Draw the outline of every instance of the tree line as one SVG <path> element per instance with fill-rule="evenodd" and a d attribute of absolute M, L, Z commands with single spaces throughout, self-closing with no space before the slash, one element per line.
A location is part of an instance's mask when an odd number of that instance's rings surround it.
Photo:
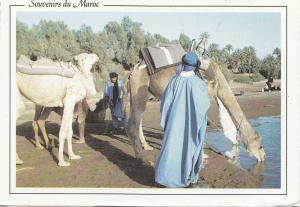
<path fill-rule="evenodd" d="M 152 34 L 143 30 L 141 23 L 133 21 L 129 17 L 125 16 L 120 23 L 113 21 L 107 23 L 102 30 L 98 32 L 94 32 L 90 26 L 83 24 L 79 30 L 73 30 L 61 21 L 52 21 L 42 20 L 36 25 L 34 25 L 30 28 L 19 20 L 17 20 L 16 29 L 16 36 L 17 44 L 16 46 L 17 58 L 22 54 L 32 57 L 47 57 L 55 61 L 70 61 L 74 55 L 84 52 L 91 52 L 96 53 L 99 57 L 99 62 L 98 66 L 95 70 L 99 79 L 107 79 L 109 72 L 114 71 L 120 73 L 133 67 L 139 61 L 139 50 L 144 47 L 153 46 L 159 43 L 180 43 L 186 51 L 188 50 L 192 41 L 188 36 L 182 33 L 177 39 L 171 40 L 159 34 Z M 218 44 L 213 43 L 208 46 L 208 55 L 228 71 L 235 73 L 241 73 L 258 74 L 266 78 L 271 75 L 275 78 L 280 78 L 280 62 L 281 52 L 279 48 L 275 48 L 273 52 L 261 60 L 256 56 L 255 48 L 251 46 L 234 49 L 230 44 L 220 49 Z M 203 33 L 202 35 L 209 39 L 209 33 Z"/>

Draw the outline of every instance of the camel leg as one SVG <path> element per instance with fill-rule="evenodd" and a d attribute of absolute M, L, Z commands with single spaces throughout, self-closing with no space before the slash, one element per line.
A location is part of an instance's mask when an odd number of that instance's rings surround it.
<path fill-rule="evenodd" d="M 44 149 L 44 148 L 40 143 L 39 137 L 38 134 L 38 129 L 39 129 L 37 121 L 33 120 L 35 121 L 32 121 L 32 125 L 34 133 L 35 140 L 35 144 L 36 148 L 40 149 Z"/>
<path fill-rule="evenodd" d="M 239 153 L 239 148 L 238 144 L 232 144 L 232 147 L 230 151 L 226 151 L 225 154 L 225 156 L 229 158 L 230 159 L 234 159 L 238 157 Z"/>
<path fill-rule="evenodd" d="M 145 138 L 142 127 L 142 120 L 140 121 L 139 130 L 139 137 L 142 144 L 143 149 L 146 150 L 153 150 L 153 147 L 150 146 L 145 139 Z"/>
<path fill-rule="evenodd" d="M 19 157 L 17 153 L 16 154 L 16 164 L 19 165 L 23 164 L 24 163 Z"/>
<path fill-rule="evenodd" d="M 85 123 L 87 114 L 84 109 L 83 107 L 84 107 L 82 102 L 80 102 L 79 101 L 77 110 L 78 116 L 78 121 L 77 119 L 79 130 L 79 134 L 80 138 L 79 140 L 75 140 L 74 143 L 79 144 L 85 143 Z"/>
<path fill-rule="evenodd" d="M 16 120 L 20 117 L 22 113 L 25 109 L 26 108 L 24 103 L 21 97 L 20 91 L 19 90 L 17 86 L 16 89 Z M 19 165 L 23 164 L 24 163 L 23 160 L 20 159 L 17 153 L 16 154 L 16 164 Z"/>
<path fill-rule="evenodd" d="M 145 111 L 148 98 L 148 93 L 149 77 L 146 70 L 137 70 L 135 71 L 134 71 L 130 80 L 130 93 L 131 99 L 130 112 L 127 129 L 126 130 L 129 137 L 133 145 L 134 153 L 135 151 L 136 158 L 141 159 L 144 164 L 149 164 L 148 160 L 147 160 L 142 148 L 142 144 L 139 136 L 140 134 L 139 129 L 141 124 L 141 120 L 142 114 Z"/>
<path fill-rule="evenodd" d="M 70 160 L 80 159 L 80 157 L 79 155 L 75 155 L 73 151 L 72 144 L 72 139 L 73 133 L 72 124 L 73 114 L 72 112 L 74 111 L 75 103 L 70 100 L 71 101 L 66 101 L 65 106 L 65 110 L 67 106 L 69 107 L 67 108 L 74 109 L 68 113 L 68 111 L 66 111 L 67 113 L 66 115 L 64 111 L 64 116 L 67 115 L 72 118 L 69 119 L 65 121 L 67 121 L 67 139 L 68 155 Z"/>
<path fill-rule="evenodd" d="M 71 137 L 72 140 L 72 122 L 74 109 L 75 103 L 74 101 L 67 97 L 66 97 L 64 101 L 64 108 L 61 126 L 59 133 L 59 151 L 58 158 L 59 162 L 58 165 L 61 166 L 68 166 L 71 164 L 68 162 L 64 161 L 63 153 L 64 151 L 64 143 L 67 138 Z M 68 143 L 68 149 L 69 153 L 69 157 L 73 155 L 72 148 L 69 147 L 69 146 L 71 143 L 69 144 L 69 140 Z"/>
<path fill-rule="evenodd" d="M 46 131 L 45 124 L 45 120 L 38 120 L 37 122 L 39 127 L 40 127 L 45 143 L 46 149 L 50 149 L 53 145 L 54 147 L 53 143 L 53 139 L 52 138 L 52 142 L 49 146 L 49 139 Z"/>
<path fill-rule="evenodd" d="M 74 142 L 74 143 L 79 144 L 85 143 L 85 124 L 86 116 L 82 117 L 79 114 L 78 118 L 79 132 L 80 139 L 75 141 Z"/>
<path fill-rule="evenodd" d="M 72 119 L 71 119 L 68 126 L 67 141 L 68 151 L 68 155 L 70 160 L 80 159 L 80 156 L 79 155 L 75 155 L 73 151 L 72 144 L 72 137 L 73 133 L 72 124 Z"/>
<path fill-rule="evenodd" d="M 39 120 L 43 111 L 44 107 L 36 105 L 35 106 L 35 112 L 34 119 L 32 123 L 33 131 L 34 131 L 35 143 L 36 148 L 41 149 L 43 149 L 43 147 L 40 143 L 39 137 L 38 134 L 39 127 L 37 121 L 38 120 Z"/>
<path fill-rule="evenodd" d="M 38 134 L 38 129 L 39 127 L 41 131 L 45 142 L 46 148 L 49 149 L 49 140 L 45 127 L 45 122 L 46 120 L 49 116 L 52 110 L 52 108 L 50 107 L 44 107 L 36 105 L 35 110 L 35 115 L 34 120 L 32 123 L 33 128 L 35 136 L 36 146 L 37 148 L 42 149 L 44 148 L 41 146 Z"/>

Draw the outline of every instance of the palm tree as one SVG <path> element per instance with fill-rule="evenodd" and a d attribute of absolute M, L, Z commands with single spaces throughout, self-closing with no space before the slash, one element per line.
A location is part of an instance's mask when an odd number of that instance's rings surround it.
<path fill-rule="evenodd" d="M 238 49 L 235 50 L 232 54 L 232 71 L 235 73 L 240 72 L 242 63 L 243 55 L 243 54 L 242 50 L 238 48 Z"/>
<path fill-rule="evenodd" d="M 275 48 L 272 53 L 272 55 L 276 56 L 277 58 L 281 58 L 281 49 L 279 48 Z"/>
<path fill-rule="evenodd" d="M 206 39 L 206 40 L 210 38 L 211 36 L 208 32 L 204 32 L 200 34 L 200 38 L 205 39 Z"/>
<path fill-rule="evenodd" d="M 274 73 L 277 78 L 281 78 L 281 49 L 279 48 L 275 48 L 273 51 L 272 55 L 274 58 L 275 68 L 273 73 Z"/>
<path fill-rule="evenodd" d="M 200 38 L 202 42 L 203 41 L 204 48 L 206 48 L 206 47 L 208 40 L 211 36 L 208 32 L 204 32 L 200 34 Z"/>
<path fill-rule="evenodd" d="M 243 71 L 245 71 L 249 73 L 253 72 L 254 68 L 254 65 L 256 58 L 255 48 L 251 46 L 247 46 L 249 47 L 244 47 L 243 50 L 243 62 L 244 66 Z"/>
<path fill-rule="evenodd" d="M 233 46 L 230 44 L 228 44 L 224 47 L 226 51 L 228 51 L 229 54 L 231 54 L 232 49 L 233 51 Z"/>
<path fill-rule="evenodd" d="M 211 43 L 213 44 L 210 44 L 208 48 L 209 56 L 215 60 L 215 61 L 219 63 L 220 58 L 220 54 L 219 45 L 215 43 Z"/>

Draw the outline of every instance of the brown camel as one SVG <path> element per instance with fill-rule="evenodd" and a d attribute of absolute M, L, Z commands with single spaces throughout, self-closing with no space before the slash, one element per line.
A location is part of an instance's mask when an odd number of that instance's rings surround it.
<path fill-rule="evenodd" d="M 155 97 L 160 98 L 169 81 L 176 73 L 176 67 L 167 68 L 156 73 L 150 76 L 147 71 L 147 66 L 143 60 L 132 72 L 128 82 L 130 98 L 130 113 L 126 130 L 129 137 L 132 142 L 136 157 L 142 160 L 145 164 L 150 162 L 146 158 L 142 149 L 143 147 L 147 148 L 148 145 L 143 135 L 141 124 L 142 119 L 142 115 L 146 108 L 148 97 L 148 91 L 150 91 Z M 218 65 L 218 64 L 211 62 L 208 64 L 203 64 L 206 66 L 205 70 L 199 70 L 200 74 L 206 83 L 208 88 L 210 98 L 220 100 L 227 110 L 237 131 L 240 135 L 245 146 L 250 155 L 255 157 L 259 161 L 265 161 L 265 153 L 261 142 L 261 138 L 252 127 L 247 120 L 227 82 Z M 237 148 L 233 145 L 233 149 Z"/>
<path fill-rule="evenodd" d="M 63 112 L 64 108 L 62 107 L 45 107 L 37 105 L 35 107 L 35 114 L 34 119 L 32 123 L 34 133 L 35 141 L 36 148 L 43 149 L 44 147 L 40 144 L 40 140 L 38 134 L 38 130 L 40 129 L 42 133 L 45 143 L 45 147 L 48 149 L 52 147 L 54 147 L 54 141 L 52 138 L 52 143 L 49 143 L 49 140 L 45 126 L 45 122 L 47 118 L 48 118 L 52 111 L 56 113 L 61 116 L 63 116 Z M 74 111 L 74 115 L 77 116 L 77 120 L 79 128 L 79 140 L 74 141 L 74 143 L 81 144 L 81 143 L 85 143 L 85 136 L 84 138 L 85 132 L 85 121 L 89 108 L 85 98 L 82 101 L 78 102 L 75 106 Z"/>
<path fill-rule="evenodd" d="M 105 119 L 106 110 L 108 107 L 108 101 L 104 98 L 96 102 L 96 107 L 94 111 L 91 111 L 85 98 L 75 105 L 74 114 L 76 118 L 77 115 L 77 119 L 79 130 L 79 140 L 74 141 L 74 143 L 79 144 L 85 143 L 85 122 L 91 123 L 100 122 Z M 40 140 L 38 134 L 38 130 L 40 129 L 42 133 L 45 143 L 47 149 L 54 147 L 54 141 L 52 138 L 52 143 L 49 143 L 49 140 L 45 126 L 45 122 L 51 113 L 52 111 L 56 113 L 61 116 L 63 115 L 64 107 L 44 107 L 36 105 L 35 110 L 35 115 L 32 124 L 34 132 L 35 140 L 36 147 L 40 149 L 45 148 L 40 144 Z"/>

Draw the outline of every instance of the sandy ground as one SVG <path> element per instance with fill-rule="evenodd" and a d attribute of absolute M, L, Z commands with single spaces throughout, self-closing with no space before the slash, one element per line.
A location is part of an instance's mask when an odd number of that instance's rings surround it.
<path fill-rule="evenodd" d="M 17 181 L 17 187 L 124 187 L 145 188 L 160 187 L 154 183 L 154 167 L 142 165 L 139 161 L 134 158 L 134 153 L 128 139 L 123 132 L 112 135 L 104 134 L 109 121 L 95 124 L 88 123 L 86 127 L 86 144 L 73 144 L 74 152 L 83 157 L 79 160 L 71 161 L 71 166 L 66 168 L 57 167 L 57 156 L 58 150 L 57 146 L 51 150 L 40 150 L 35 148 L 31 123 L 33 115 L 33 108 L 31 107 L 17 122 L 17 147 L 19 155 L 26 163 L 17 167 L 16 175 Z M 245 187 L 258 187 L 262 178 L 261 176 L 262 170 L 259 165 L 254 166 L 250 172 L 245 171 L 228 162 L 224 157 L 207 147 L 205 150 L 209 156 L 208 163 L 200 173 L 200 179 L 201 183 L 198 187 L 236 188 Z M 280 115 L 280 92 L 275 92 L 267 93 L 257 92 L 260 86 L 256 90 L 253 86 L 243 89 L 244 93 L 242 96 L 236 96 L 247 118 L 259 116 Z M 150 145 L 154 147 L 154 151 L 146 151 L 146 157 L 154 162 L 158 158 L 163 133 L 159 123 L 160 118 L 159 107 L 159 102 L 149 102 L 147 109 L 143 117 L 143 127 L 146 138 Z M 60 119 L 58 115 L 52 113 L 47 123 L 47 128 L 50 138 L 54 138 L 57 144 Z M 218 123 L 216 114 L 216 105 L 213 103 L 209 112 L 209 116 L 213 123 L 212 127 L 216 127 Z M 78 137 L 77 125 L 74 123 L 74 138 Z M 235 92 L 241 91 L 240 87 L 234 87 Z"/>

